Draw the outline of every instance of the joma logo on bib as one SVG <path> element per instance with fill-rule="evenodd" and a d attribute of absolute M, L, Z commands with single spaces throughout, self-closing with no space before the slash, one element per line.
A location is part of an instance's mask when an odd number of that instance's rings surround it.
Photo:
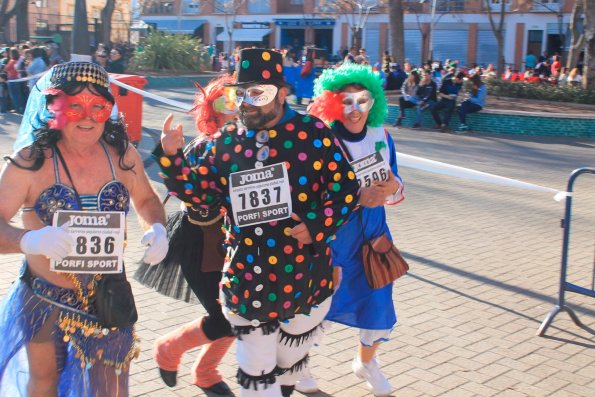
<path fill-rule="evenodd" d="M 69 215 L 69 226 L 108 226 L 108 216 L 93 216 L 73 215 Z"/>
<path fill-rule="evenodd" d="M 241 175 L 240 176 L 239 184 L 241 185 L 245 185 L 247 183 L 251 183 L 260 181 L 270 179 L 274 177 L 274 173 L 270 170 L 264 170 L 266 171 L 257 172 L 253 172 Z"/>

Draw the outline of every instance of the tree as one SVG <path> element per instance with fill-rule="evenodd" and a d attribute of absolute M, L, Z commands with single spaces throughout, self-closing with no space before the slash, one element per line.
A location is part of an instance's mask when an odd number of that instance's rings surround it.
<path fill-rule="evenodd" d="M 15 0 L 16 10 L 16 41 L 21 41 L 29 39 L 29 17 L 28 9 L 30 5 L 28 1 L 24 0 Z"/>
<path fill-rule="evenodd" d="M 591 0 L 582 0 L 583 4 L 585 18 L 584 21 L 585 57 L 584 61 L 582 85 L 584 89 L 595 90 L 595 1 Z"/>
<path fill-rule="evenodd" d="M 371 10 L 384 5 L 385 1 L 383 0 L 321 0 L 318 6 L 318 10 L 324 13 L 342 15 L 348 22 L 351 31 L 352 47 L 361 48 L 363 30 L 367 22 L 368 16 Z M 401 0 L 396 0 L 400 3 L 401 3 Z M 391 2 L 394 0 L 388 0 Z"/>
<path fill-rule="evenodd" d="M 566 63 L 566 67 L 571 69 L 577 66 L 580 54 L 584 47 L 584 41 L 585 37 L 583 32 L 579 28 L 580 19 L 583 12 L 583 0 L 577 0 L 574 4 L 570 23 L 571 41 Z"/>
<path fill-rule="evenodd" d="M 74 15 L 71 44 L 71 54 L 86 55 L 90 55 L 90 39 L 88 27 L 86 4 L 86 0 L 75 0 L 75 6 Z"/>
<path fill-rule="evenodd" d="M 391 39 L 391 53 L 397 63 L 403 65 L 405 60 L 404 47 L 404 13 L 402 0 L 389 0 L 388 6 L 389 8 L 389 24 Z"/>
<path fill-rule="evenodd" d="M 503 34 L 505 17 L 506 13 L 506 0 L 501 0 L 499 4 L 500 8 L 498 12 L 499 19 L 497 23 L 494 19 L 494 16 L 491 7 L 491 0 L 484 0 L 484 3 L 487 9 L 488 16 L 491 28 L 497 41 L 497 66 L 498 76 L 504 69 L 504 59 L 503 55 L 504 43 L 504 36 Z"/>
<path fill-rule="evenodd" d="M 7 27 L 10 20 L 15 16 L 17 12 L 17 8 L 20 2 L 15 0 L 9 10 L 9 4 L 12 0 L 0 0 L 0 42 L 5 43 L 9 41 L 5 30 Z"/>
<path fill-rule="evenodd" d="M 233 33 L 235 26 L 236 17 L 239 10 L 246 2 L 246 0 L 211 0 L 211 4 L 212 4 L 215 11 L 224 14 L 224 20 L 225 26 L 228 36 L 228 54 L 231 55 L 233 50 L 232 45 L 232 39 Z"/>
<path fill-rule="evenodd" d="M 115 0 L 106 0 L 106 3 L 100 14 L 101 18 L 101 30 L 100 41 L 104 43 L 110 43 L 111 34 L 112 18 L 115 7 Z"/>

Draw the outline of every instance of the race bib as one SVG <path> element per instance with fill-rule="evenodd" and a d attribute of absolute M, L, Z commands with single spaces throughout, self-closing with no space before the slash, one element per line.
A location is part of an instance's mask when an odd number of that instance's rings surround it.
<path fill-rule="evenodd" d="M 124 237 L 125 225 L 125 216 L 123 212 L 113 211 L 72 211 L 58 210 L 53 217 L 53 226 L 61 226 L 65 223 L 69 224 L 68 232 L 75 238 L 75 246 L 72 254 L 60 260 L 50 260 L 50 270 L 57 272 L 82 273 L 121 273 L 123 269 Z"/>
<path fill-rule="evenodd" d="M 380 152 L 376 152 L 362 158 L 355 160 L 350 163 L 357 177 L 359 183 L 361 187 L 369 187 L 373 181 L 387 181 L 389 176 L 389 169 Z"/>
<path fill-rule="evenodd" d="M 288 173 L 285 163 L 280 163 L 250 170 L 232 173 L 230 175 L 230 194 L 233 216 L 236 224 L 241 227 L 274 221 L 289 218 L 292 212 L 292 205 Z"/>

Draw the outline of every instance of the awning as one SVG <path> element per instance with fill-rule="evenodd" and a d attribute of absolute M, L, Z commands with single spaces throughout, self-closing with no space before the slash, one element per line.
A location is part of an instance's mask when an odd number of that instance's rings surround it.
<path fill-rule="evenodd" d="M 335 26 L 335 19 L 329 19 L 325 18 L 321 19 L 320 18 L 306 19 L 295 19 L 274 19 L 275 25 L 280 26 L 286 26 L 290 27 L 299 26 L 315 26 L 319 27 L 330 26 Z"/>
<path fill-rule="evenodd" d="M 148 24 L 152 24 L 156 25 L 157 30 L 167 33 L 176 34 L 193 34 L 196 28 L 201 27 L 207 20 L 197 20 L 199 19 L 192 20 L 188 19 L 184 20 L 176 19 L 143 19 Z"/>
<path fill-rule="evenodd" d="M 233 30 L 232 37 L 232 42 L 261 42 L 265 36 L 271 33 L 272 29 L 243 29 L 239 28 Z M 229 40 L 228 32 L 224 31 L 217 35 L 217 41 L 221 41 L 225 42 Z"/>

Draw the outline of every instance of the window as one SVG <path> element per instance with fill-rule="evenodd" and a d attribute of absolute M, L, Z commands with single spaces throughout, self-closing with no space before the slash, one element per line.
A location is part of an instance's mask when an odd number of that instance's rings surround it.
<path fill-rule="evenodd" d="M 463 0 L 438 0 L 436 3 L 436 11 L 439 12 L 455 12 L 464 11 L 465 5 L 465 1 Z"/>
<path fill-rule="evenodd" d="M 253 0 L 255 1 L 248 0 L 247 4 L 248 14 L 267 14 L 271 13 L 270 1 L 268 0 Z"/>
<path fill-rule="evenodd" d="M 559 12 L 561 7 L 560 0 L 543 0 L 541 1 L 533 1 L 532 11 L 541 12 Z"/>
<path fill-rule="evenodd" d="M 184 0 L 182 4 L 182 13 L 185 14 L 200 14 L 201 10 L 201 5 L 199 1 L 197 0 Z"/>

